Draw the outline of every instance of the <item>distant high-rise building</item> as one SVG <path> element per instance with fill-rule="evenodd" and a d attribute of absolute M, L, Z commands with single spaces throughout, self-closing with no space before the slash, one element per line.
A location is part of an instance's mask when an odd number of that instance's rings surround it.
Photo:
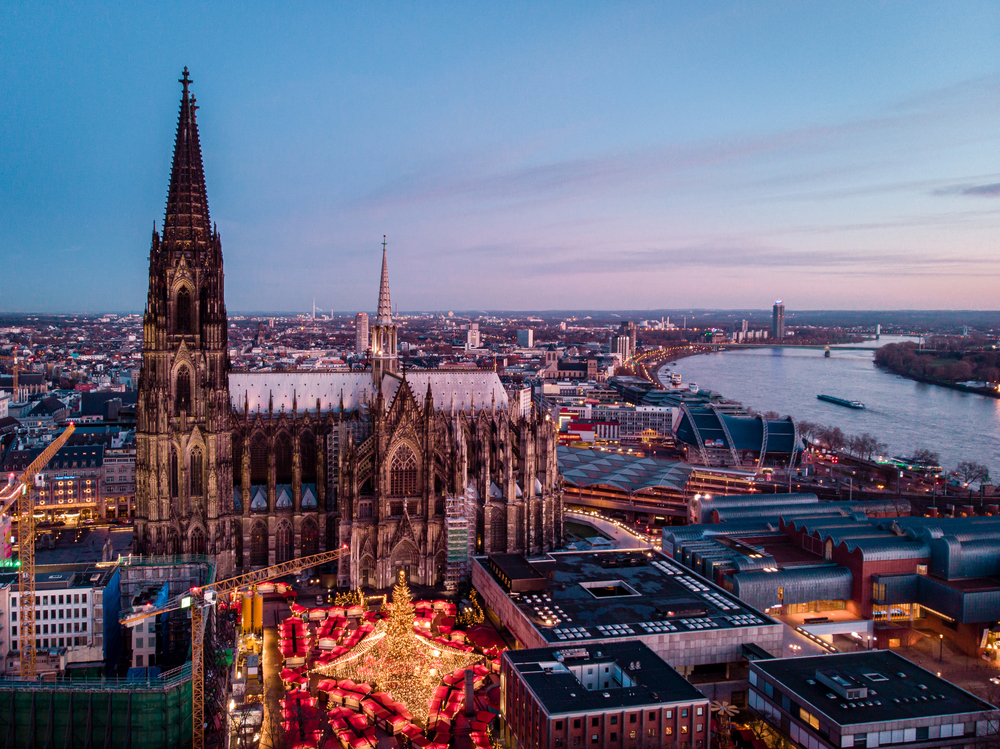
<path fill-rule="evenodd" d="M 745 336 L 748 331 L 748 320 L 744 319 L 741 324 L 741 331 L 744 335 Z"/>
<path fill-rule="evenodd" d="M 631 355 L 636 351 L 637 338 L 637 327 L 635 321 L 623 321 L 620 325 L 620 330 L 619 334 L 629 338 L 629 351 Z"/>
<path fill-rule="evenodd" d="M 626 335 L 619 335 L 612 338 L 611 354 L 618 354 L 623 362 L 630 358 L 632 354 L 631 343 L 631 339 Z"/>
<path fill-rule="evenodd" d="M 470 323 L 467 333 L 466 349 L 478 349 L 480 346 L 480 335 L 478 323 Z"/>
<path fill-rule="evenodd" d="M 357 314 L 356 319 L 356 353 L 363 356 L 367 351 L 370 345 L 369 330 L 369 319 L 367 313 L 362 312 Z"/>
<path fill-rule="evenodd" d="M 780 341 L 784 339 L 785 333 L 785 321 L 784 323 L 785 308 L 782 300 L 777 300 L 774 304 L 773 308 L 772 337 Z"/>
<path fill-rule="evenodd" d="M 517 331 L 517 342 L 519 347 L 524 348 L 533 348 L 533 329 L 529 328 L 527 329 L 521 329 Z"/>

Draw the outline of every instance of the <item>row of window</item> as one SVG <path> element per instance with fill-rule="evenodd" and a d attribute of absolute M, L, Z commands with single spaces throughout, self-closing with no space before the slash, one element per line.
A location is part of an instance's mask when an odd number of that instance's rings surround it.
<path fill-rule="evenodd" d="M 87 603 L 87 593 L 79 594 L 54 595 L 50 596 L 46 595 L 35 597 L 35 607 L 42 606 Z M 18 606 L 19 596 L 12 596 L 11 600 L 14 607 Z"/>
<path fill-rule="evenodd" d="M 648 722 L 656 722 L 658 713 L 654 711 L 650 711 L 647 718 Z M 572 720 L 573 728 L 581 728 L 583 719 L 576 718 Z M 679 712 L 681 718 L 687 718 L 690 712 L 689 708 L 681 708 Z M 599 727 L 601 719 L 598 717 L 591 717 L 591 727 Z M 629 723 L 633 724 L 637 722 L 638 716 L 637 712 L 628 716 Z M 555 730 L 563 730 L 564 724 L 564 720 L 557 720 L 555 723 Z M 612 715 L 609 719 L 609 725 L 618 725 L 618 716 Z M 704 709 L 701 705 L 694 709 L 697 716 L 702 716 L 704 713 Z M 665 719 L 672 719 L 674 710 L 669 709 L 665 711 Z"/>
<path fill-rule="evenodd" d="M 35 624 L 35 634 L 60 634 L 70 632 L 70 622 L 64 623 L 52 624 L 50 629 L 50 624 Z M 81 622 L 72 622 L 72 632 L 87 632 L 87 621 Z M 11 626 L 11 636 L 14 637 L 18 635 L 18 626 Z"/>
<path fill-rule="evenodd" d="M 76 637 L 43 638 L 35 640 L 35 648 L 61 647 L 84 646 L 88 644 L 86 636 L 74 636 Z M 94 646 L 103 646 L 103 637 L 99 635 L 94 638 Z M 11 649 L 14 652 L 18 652 L 18 640 L 12 640 Z"/>

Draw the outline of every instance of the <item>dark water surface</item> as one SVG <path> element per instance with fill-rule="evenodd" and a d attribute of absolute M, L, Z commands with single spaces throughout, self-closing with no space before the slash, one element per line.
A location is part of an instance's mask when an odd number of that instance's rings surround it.
<path fill-rule="evenodd" d="M 988 466 L 995 481 L 1000 472 L 1000 400 L 911 381 L 875 368 L 871 350 L 840 350 L 832 346 L 830 359 L 825 359 L 822 350 L 777 348 L 731 351 L 701 355 L 680 360 L 664 372 L 679 371 L 685 384 L 692 382 L 759 411 L 773 411 L 807 421 L 839 427 L 848 435 L 870 432 L 889 445 L 889 455 L 907 455 L 924 446 L 939 453 L 944 467 L 950 471 L 960 460 L 972 460 Z M 817 400 L 818 393 L 866 403 L 866 410 L 854 410 Z M 884 335 L 880 341 L 865 343 L 870 348 L 907 339 Z"/>

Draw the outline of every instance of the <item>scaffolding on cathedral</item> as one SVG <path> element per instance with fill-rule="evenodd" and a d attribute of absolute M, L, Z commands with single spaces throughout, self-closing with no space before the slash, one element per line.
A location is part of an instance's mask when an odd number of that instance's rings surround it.
<path fill-rule="evenodd" d="M 475 547 L 475 519 L 476 505 L 474 496 L 469 492 L 459 497 L 448 497 L 445 502 L 446 516 L 445 521 L 447 549 L 447 560 L 445 576 L 445 589 L 451 591 L 457 590 L 461 583 L 469 578 L 471 561 Z"/>
<path fill-rule="evenodd" d="M 376 690 L 386 692 L 402 704 L 420 722 L 426 725 L 433 691 L 441 685 L 442 677 L 458 669 L 463 669 L 483 661 L 485 656 L 449 648 L 421 637 L 414 631 L 415 611 L 405 575 L 401 570 L 399 580 L 394 588 L 389 618 L 378 622 L 374 631 L 354 649 L 331 663 L 316 668 L 314 672 L 336 679 L 346 679 L 372 685 Z"/>

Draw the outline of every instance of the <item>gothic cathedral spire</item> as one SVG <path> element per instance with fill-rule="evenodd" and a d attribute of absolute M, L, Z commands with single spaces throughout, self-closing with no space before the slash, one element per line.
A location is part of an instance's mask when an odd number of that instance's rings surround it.
<path fill-rule="evenodd" d="M 388 277 L 386 241 L 384 234 L 382 243 L 383 253 L 380 286 L 377 313 L 372 326 L 372 372 L 374 387 L 379 388 L 385 373 L 394 373 L 398 370 L 397 349 L 397 326 L 393 321 Z"/>
<path fill-rule="evenodd" d="M 142 554 L 223 554 L 231 548 L 225 523 L 233 502 L 226 315 L 221 240 L 210 221 L 196 116 L 197 106 L 189 91 L 191 81 L 186 67 L 180 82 L 183 87 L 162 237 L 154 231 L 149 259 L 150 271 L 138 397 L 136 487 L 136 547 Z M 231 563 L 220 557 L 218 563 L 231 569 Z"/>

